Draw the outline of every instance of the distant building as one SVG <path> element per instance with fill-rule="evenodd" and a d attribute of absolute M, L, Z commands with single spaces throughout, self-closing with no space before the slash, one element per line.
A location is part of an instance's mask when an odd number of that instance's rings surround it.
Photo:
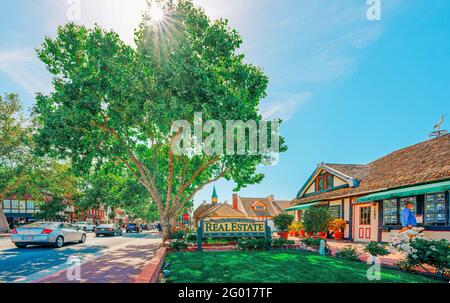
<path fill-rule="evenodd" d="M 226 202 L 222 203 L 219 203 L 216 188 L 214 187 L 211 200 L 211 203 L 203 202 L 194 212 L 194 226 L 197 227 L 200 220 L 230 218 L 241 218 L 257 220 L 270 220 L 275 216 L 283 213 L 285 209 L 291 206 L 291 201 L 278 201 L 274 199 L 274 196 L 270 196 L 265 198 L 249 198 L 239 197 L 239 195 L 235 193 L 232 197 L 232 203 L 231 205 Z"/>

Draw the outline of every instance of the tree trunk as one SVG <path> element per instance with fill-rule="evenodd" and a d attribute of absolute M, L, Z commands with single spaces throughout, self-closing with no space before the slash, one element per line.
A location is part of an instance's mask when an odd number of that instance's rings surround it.
<path fill-rule="evenodd" d="M 9 231 L 9 225 L 5 215 L 1 203 L 2 205 L 2 200 L 0 200 L 0 233 L 10 232 Z"/>
<path fill-rule="evenodd" d="M 159 216 L 161 217 L 160 222 L 161 220 L 162 234 L 163 242 L 164 242 L 169 239 L 170 233 L 170 219 L 168 218 L 164 218 L 163 216 Z"/>

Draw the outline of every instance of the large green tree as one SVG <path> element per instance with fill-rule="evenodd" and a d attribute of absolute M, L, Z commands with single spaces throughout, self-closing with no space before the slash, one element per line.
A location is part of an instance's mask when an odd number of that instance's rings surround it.
<path fill-rule="evenodd" d="M 0 95 L 0 202 L 8 195 L 17 189 L 23 182 L 27 175 L 26 171 L 29 167 L 32 157 L 30 145 L 31 133 L 31 126 L 24 115 L 22 109 L 22 105 L 18 96 L 14 94 L 6 94 L 4 97 Z M 8 224 L 2 208 L 2 202 L 0 205 L 0 232 L 5 232 L 9 230 Z"/>
<path fill-rule="evenodd" d="M 163 237 L 167 237 L 178 213 L 205 186 L 221 178 L 235 181 L 237 190 L 247 185 L 260 182 L 265 177 L 257 172 L 257 166 L 268 159 L 269 155 L 262 152 L 256 155 L 248 153 L 239 156 L 201 153 L 176 155 L 173 148 L 180 140 L 181 130 L 171 131 L 172 122 L 182 120 L 193 121 L 196 113 L 201 112 L 204 120 L 216 120 L 225 125 L 227 120 L 258 121 L 262 119 L 258 111 L 260 100 L 265 97 L 268 80 L 261 69 L 245 62 L 244 55 L 237 52 L 242 42 L 238 33 L 228 27 L 226 20 L 211 21 L 201 9 L 196 7 L 188 0 L 158 2 L 165 14 L 161 22 L 146 16 L 136 33 L 136 49 L 122 42 L 117 34 L 97 27 L 90 29 L 72 24 L 60 27 L 56 39 L 47 38 L 37 53 L 54 77 L 54 92 L 49 95 L 38 95 L 36 109 L 42 127 L 36 139 L 42 153 L 70 159 L 79 172 L 87 173 L 107 163 L 125 167 L 144 187 L 150 200 L 156 205 L 163 228 Z M 198 139 L 202 140 L 212 133 L 211 129 Z M 280 150 L 286 149 L 281 139 Z"/>
<path fill-rule="evenodd" d="M 44 203 L 49 201 L 53 197 L 59 201 L 66 199 L 68 195 L 75 195 L 78 191 L 78 184 L 79 180 L 73 175 L 69 165 L 47 157 L 39 157 L 34 154 L 34 144 L 32 136 L 36 126 L 33 119 L 25 116 L 19 97 L 14 94 L 8 94 L 3 97 L 0 96 L 0 201 L 10 195 L 14 195 L 18 197 L 31 196 L 33 200 L 39 203 Z M 0 203 L 0 232 L 8 231 L 8 226 L 7 221 Z M 60 205 L 64 210 L 64 205 Z"/>

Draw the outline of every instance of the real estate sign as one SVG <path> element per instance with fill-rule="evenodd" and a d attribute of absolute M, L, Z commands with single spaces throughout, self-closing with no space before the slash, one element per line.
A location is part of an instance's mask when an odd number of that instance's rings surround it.
<path fill-rule="evenodd" d="M 262 237 L 271 238 L 271 232 L 267 221 L 259 221 L 247 219 L 220 219 L 216 220 L 210 220 L 200 221 L 200 224 L 197 230 L 199 252 L 202 248 L 202 238 L 214 238 L 249 237 Z"/>

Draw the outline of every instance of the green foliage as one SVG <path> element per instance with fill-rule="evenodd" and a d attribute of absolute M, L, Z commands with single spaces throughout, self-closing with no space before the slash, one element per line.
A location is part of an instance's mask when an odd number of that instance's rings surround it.
<path fill-rule="evenodd" d="M 198 240 L 197 234 L 193 233 L 189 233 L 191 234 L 187 234 L 186 237 L 186 241 L 192 243 L 196 243 Z"/>
<path fill-rule="evenodd" d="M 326 244 L 326 240 L 322 239 L 314 238 L 306 238 L 301 240 L 301 242 L 305 244 L 307 246 L 315 248 L 320 247 L 320 245 L 321 241 L 325 241 Z"/>
<path fill-rule="evenodd" d="M 284 213 L 283 213 L 273 217 L 273 221 L 275 225 L 276 228 L 280 231 L 285 232 L 289 230 L 289 227 L 292 223 L 294 219 L 295 218 L 291 215 Z"/>
<path fill-rule="evenodd" d="M 386 248 L 384 244 L 376 242 L 377 241 L 372 241 L 365 247 L 364 251 L 369 253 L 373 256 L 384 256 L 390 254 L 390 253 Z"/>
<path fill-rule="evenodd" d="M 49 201 L 39 203 L 39 212 L 34 215 L 34 216 L 37 220 L 54 221 L 60 221 L 64 219 L 64 217 L 59 214 L 59 213 L 63 212 L 66 207 L 66 204 L 61 199 L 57 198 L 54 198 Z"/>
<path fill-rule="evenodd" d="M 170 239 L 174 239 L 181 240 L 185 238 L 185 232 L 181 230 L 177 230 L 173 232 L 170 235 Z"/>
<path fill-rule="evenodd" d="M 232 242 L 237 242 L 238 240 L 238 238 L 207 238 L 204 242 L 204 243 L 209 244 L 226 244 Z"/>
<path fill-rule="evenodd" d="M 266 250 L 270 248 L 271 242 L 271 241 L 265 238 L 240 238 L 238 241 L 238 249 L 241 250 L 245 251 L 256 250 Z"/>
<path fill-rule="evenodd" d="M 341 249 L 336 252 L 335 257 L 341 259 L 345 259 L 351 261 L 358 261 L 359 259 L 359 254 L 355 247 L 349 246 Z"/>
<path fill-rule="evenodd" d="M 172 122 L 182 120 L 193 121 L 195 113 L 202 112 L 204 121 L 214 119 L 225 125 L 227 120 L 260 121 L 261 117 L 258 111 L 259 102 L 265 97 L 268 79 L 261 69 L 245 62 L 245 56 L 238 53 L 242 40 L 237 32 L 229 28 L 226 20 L 211 21 L 202 9 L 195 7 L 191 1 L 181 0 L 176 3 L 169 1 L 163 3 L 167 25 L 159 28 L 145 18 L 137 31 L 135 39 L 137 49 L 125 44 L 116 33 L 104 30 L 97 26 L 91 29 L 71 23 L 59 28 L 55 38 L 47 38 L 37 52 L 40 59 L 54 77 L 54 91 L 48 95 L 39 94 L 36 99 L 35 113 L 41 126 L 36 136 L 39 154 L 55 156 L 61 159 L 70 159 L 78 173 L 85 175 L 106 165 L 116 167 L 117 176 L 132 177 L 144 187 L 148 196 L 144 203 L 155 203 L 166 234 L 168 224 L 202 187 L 221 178 L 235 181 L 238 190 L 247 185 L 261 182 L 264 176 L 256 171 L 257 166 L 271 159 L 270 154 L 236 156 L 214 155 L 174 156 L 170 150 L 180 136 L 171 130 Z M 284 140 L 280 137 L 280 151 L 287 151 Z M 204 139 L 210 134 L 204 134 Z"/>
<path fill-rule="evenodd" d="M 306 232 L 323 232 L 327 231 L 328 224 L 333 219 L 328 209 L 324 207 L 312 207 L 304 212 L 303 222 L 304 226 Z"/>
<path fill-rule="evenodd" d="M 287 245 L 291 245 L 295 244 L 295 242 L 291 240 L 287 240 L 282 238 L 275 238 L 277 239 L 273 239 L 271 244 L 273 248 L 274 247 L 281 247 Z"/>
<path fill-rule="evenodd" d="M 171 241 L 169 247 L 173 249 L 175 252 L 179 252 L 183 251 L 187 249 L 188 245 L 184 240 L 182 240 L 176 239 L 178 240 Z"/>
<path fill-rule="evenodd" d="M 441 276 L 444 272 L 448 272 L 450 269 L 450 242 L 444 239 L 440 240 L 417 239 L 413 239 L 411 242 L 412 253 L 407 255 L 406 259 L 400 264 L 403 268 L 407 269 L 411 269 L 416 266 L 421 266 L 427 264 L 435 268 L 436 268 L 436 274 Z"/>

